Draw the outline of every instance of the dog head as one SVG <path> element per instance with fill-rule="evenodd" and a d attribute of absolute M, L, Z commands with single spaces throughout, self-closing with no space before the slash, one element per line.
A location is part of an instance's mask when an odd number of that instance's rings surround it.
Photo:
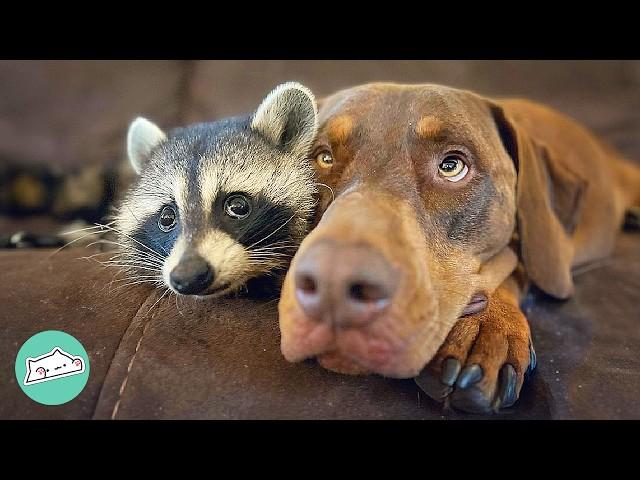
<path fill-rule="evenodd" d="M 458 317 L 485 307 L 487 296 L 516 268 L 517 257 L 509 247 L 518 221 L 527 223 L 520 242 L 529 247 L 525 262 L 539 254 L 543 259 L 534 279 L 548 292 L 560 297 L 570 294 L 570 276 L 564 263 L 554 263 L 569 243 L 560 230 L 562 223 L 548 200 L 548 181 L 540 167 L 545 149 L 535 146 L 500 104 L 473 93 L 435 85 L 370 84 L 342 91 L 324 100 L 319 111 L 320 128 L 313 154 L 319 181 L 326 185 L 321 198 L 321 219 L 296 254 L 287 275 L 279 305 L 282 354 L 292 362 L 315 356 L 325 368 L 344 373 L 375 373 L 398 378 L 415 377 L 436 352 Z M 547 247 L 560 249 L 560 253 L 546 251 Z M 531 239 L 533 233 L 548 237 Z"/>

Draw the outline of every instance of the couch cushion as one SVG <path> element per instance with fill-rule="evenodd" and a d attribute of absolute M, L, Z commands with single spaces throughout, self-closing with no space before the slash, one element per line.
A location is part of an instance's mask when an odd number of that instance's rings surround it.
<path fill-rule="evenodd" d="M 124 157 L 124 142 L 128 123 L 137 115 L 148 115 L 161 125 L 171 126 L 180 121 L 184 70 L 182 63 L 173 61 L 0 61 L 3 94 L 0 98 L 0 157 L 22 164 L 46 164 L 62 171 L 72 167 L 94 163 L 102 164 L 106 163 L 115 164 Z"/>
<path fill-rule="evenodd" d="M 166 296 L 156 304 L 163 291 L 137 286 L 117 290 L 114 273 L 80 257 L 88 255 L 86 249 L 68 249 L 51 256 L 51 251 L 0 251 L 0 264 L 4 288 L 0 292 L 0 364 L 10 366 L 0 370 L 0 418 L 199 419 L 410 419 L 479 418 L 446 410 L 421 394 L 411 380 L 393 380 L 376 376 L 354 377 L 327 372 L 312 361 L 295 364 L 287 363 L 280 354 L 276 302 L 235 298 L 207 301 Z M 559 303 L 534 292 L 525 303 L 539 359 L 539 367 L 516 406 L 504 413 L 502 417 L 523 419 L 640 418 L 640 404 L 636 401 L 640 393 L 640 320 L 637 303 L 640 286 L 640 234 L 626 234 L 620 237 L 614 256 L 597 267 L 576 275 L 576 294 L 571 300 Z M 81 340 L 91 361 L 91 375 L 83 393 L 69 403 L 49 408 L 31 401 L 17 386 L 13 367 L 18 348 L 32 335 L 45 329 L 61 329 Z"/>

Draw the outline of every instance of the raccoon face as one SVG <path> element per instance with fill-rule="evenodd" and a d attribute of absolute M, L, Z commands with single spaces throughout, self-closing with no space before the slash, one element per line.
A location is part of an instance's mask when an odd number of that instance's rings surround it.
<path fill-rule="evenodd" d="M 236 290 L 252 278 L 283 273 L 298 245 L 308 230 L 315 205 L 316 189 L 313 170 L 307 157 L 318 126 L 316 103 L 310 91 L 297 83 L 288 83 L 278 87 L 268 95 L 253 115 L 194 125 L 175 130 L 168 135 L 146 119 L 139 118 L 131 124 L 128 135 L 128 156 L 139 177 L 119 209 L 116 220 L 122 259 L 141 278 L 186 295 L 220 295 Z"/>

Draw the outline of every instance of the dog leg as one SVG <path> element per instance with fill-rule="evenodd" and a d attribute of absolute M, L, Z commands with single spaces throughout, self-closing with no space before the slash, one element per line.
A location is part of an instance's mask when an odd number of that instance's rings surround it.
<path fill-rule="evenodd" d="M 517 400 L 526 377 L 535 369 L 536 359 L 528 323 L 518 304 L 518 287 L 514 278 L 510 276 L 489 298 L 488 307 L 484 311 L 461 318 L 455 325 L 434 358 L 414 381 L 434 400 L 442 402 L 448 397 L 453 408 L 472 413 L 491 413 L 512 406 Z"/>

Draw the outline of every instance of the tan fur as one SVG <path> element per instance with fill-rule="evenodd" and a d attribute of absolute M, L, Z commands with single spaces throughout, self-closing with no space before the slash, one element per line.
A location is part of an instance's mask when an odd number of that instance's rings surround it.
<path fill-rule="evenodd" d="M 415 130 L 416 134 L 424 138 L 436 138 L 441 132 L 443 126 L 443 122 L 436 118 L 432 116 L 424 116 L 417 124 Z"/>
<path fill-rule="evenodd" d="M 351 135 L 354 125 L 351 117 L 344 115 L 332 119 L 328 127 L 328 134 L 331 138 L 333 142 L 338 143 L 345 143 Z"/>

